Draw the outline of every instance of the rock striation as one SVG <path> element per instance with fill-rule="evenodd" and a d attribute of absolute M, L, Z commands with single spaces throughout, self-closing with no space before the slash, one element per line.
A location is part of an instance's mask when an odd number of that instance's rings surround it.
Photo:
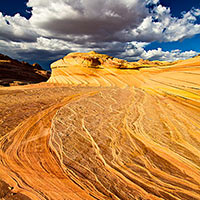
<path fill-rule="evenodd" d="M 12 59 L 6 55 L 0 54 L 0 85 L 5 86 L 19 85 L 23 85 L 32 83 L 36 83 L 43 82 L 47 81 L 50 76 L 50 73 L 42 69 L 42 68 L 39 64 L 35 63 L 36 64 L 31 65 L 25 62 L 22 62 Z"/>
<path fill-rule="evenodd" d="M 92 51 L 88 53 L 71 53 L 64 57 L 64 58 L 57 61 L 51 64 L 52 73 L 50 79 L 47 81 L 50 83 L 58 83 L 71 85 L 100 86 L 112 86 L 116 85 L 124 87 L 122 86 L 133 85 L 131 80 L 134 74 L 136 74 L 143 69 L 153 69 L 156 67 L 157 69 L 172 66 L 178 62 L 154 61 L 144 60 L 142 59 L 137 62 L 128 62 L 124 60 L 112 57 L 107 55 L 101 54 Z"/>
<path fill-rule="evenodd" d="M 48 199 L 57 200 L 169 200 L 200 200 L 200 75 L 200 56 L 183 61 L 168 64 L 156 61 L 152 62 L 141 60 L 136 63 L 130 63 L 104 55 L 91 52 L 89 53 L 73 53 L 52 64 L 52 75 L 48 82 L 62 84 L 41 84 L 4 88 L 0 88 L 0 198 L 8 199 L 12 195 L 23 199 L 44 200 Z"/>

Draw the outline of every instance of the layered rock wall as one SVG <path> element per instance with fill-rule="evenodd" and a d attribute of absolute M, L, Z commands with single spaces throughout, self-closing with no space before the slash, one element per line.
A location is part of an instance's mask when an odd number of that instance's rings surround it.
<path fill-rule="evenodd" d="M 22 85 L 26 84 L 43 82 L 47 81 L 50 76 L 50 73 L 42 69 L 40 65 L 39 67 L 39 64 L 34 63 L 36 64 L 31 65 L 25 62 L 20 62 L 16 60 L 14 60 L 9 57 L 2 54 L 0 54 L 0 85 L 4 86 L 17 85 Z"/>

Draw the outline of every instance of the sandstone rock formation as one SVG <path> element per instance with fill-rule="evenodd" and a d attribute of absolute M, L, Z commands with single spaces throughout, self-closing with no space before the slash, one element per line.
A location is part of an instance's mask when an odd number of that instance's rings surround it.
<path fill-rule="evenodd" d="M 128 68 L 137 68 L 138 65 L 136 64 L 130 63 L 124 60 L 115 58 L 104 54 L 100 54 L 93 51 L 92 51 L 88 53 L 71 53 L 66 56 L 62 59 L 55 62 L 51 65 L 52 70 L 53 69 L 55 68 L 65 66 L 63 67 L 70 66 L 79 67 L 94 68 L 99 69 L 110 68 L 114 68 L 118 69 L 123 68 L 121 69 Z"/>
<path fill-rule="evenodd" d="M 148 67 L 161 66 L 168 66 L 176 64 L 176 63 L 180 61 L 169 62 L 167 61 L 152 61 L 141 59 L 137 62 L 135 63 L 137 63 L 141 66 L 139 67 L 146 67 L 144 66 Z"/>
<path fill-rule="evenodd" d="M 40 65 L 35 63 L 36 64 L 31 65 L 25 62 L 20 62 L 16 60 L 14 60 L 9 57 L 2 54 L 0 54 L 0 85 L 4 86 L 17 85 L 21 85 L 33 83 L 37 83 L 47 81 L 50 76 L 50 73 L 42 69 Z"/>
<path fill-rule="evenodd" d="M 71 53 L 64 57 L 64 58 L 57 61 L 51 64 L 52 74 L 48 82 L 51 83 L 62 83 L 70 85 L 81 85 L 100 86 L 98 85 L 105 86 L 111 86 L 118 85 L 123 86 L 132 85 L 132 74 L 138 74 L 138 70 L 143 69 L 149 68 L 151 69 L 155 67 L 158 69 L 160 67 L 168 67 L 173 65 L 178 62 L 153 61 L 144 60 L 142 59 L 137 62 L 128 62 L 124 60 L 112 57 L 107 55 L 97 53 L 93 51 L 88 53 Z"/>
<path fill-rule="evenodd" d="M 200 69 L 199 56 L 185 61 L 181 61 L 168 66 L 161 63 L 151 67 L 144 67 L 144 63 L 151 65 L 148 61 L 139 61 L 143 64 L 134 63 L 134 67 L 130 67 L 129 63 L 111 57 L 90 52 L 89 54 L 74 53 L 57 62 L 52 64 L 52 75 L 49 82 L 63 84 L 45 84 L 20 87 L 0 88 L 0 178 L 4 194 L 15 193 L 34 200 L 44 200 L 48 199 L 57 200 L 179 200 L 200 200 L 200 76 Z"/>
<path fill-rule="evenodd" d="M 182 60 L 176 63 L 176 66 L 184 66 L 182 67 L 187 66 L 200 66 L 200 54 L 192 58 L 186 60 Z"/>

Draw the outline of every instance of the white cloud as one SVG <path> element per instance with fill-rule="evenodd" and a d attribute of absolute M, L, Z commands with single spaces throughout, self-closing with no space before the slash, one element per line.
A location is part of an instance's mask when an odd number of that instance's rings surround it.
<path fill-rule="evenodd" d="M 192 50 L 188 51 L 182 51 L 178 49 L 177 49 L 170 51 L 163 51 L 162 48 L 159 48 L 151 50 L 146 51 L 144 48 L 146 45 L 146 43 L 142 43 L 138 42 L 131 45 L 130 44 L 130 48 L 128 48 L 122 53 L 121 57 L 125 58 L 128 60 L 138 60 L 142 58 L 142 59 L 149 60 L 154 60 L 171 61 L 188 59 L 195 56 L 199 54 L 198 52 Z"/>
<path fill-rule="evenodd" d="M 197 21 L 197 17 L 199 14 L 199 9 L 192 9 L 192 10 L 188 12 L 183 14 L 182 18 L 178 18 L 172 17 L 170 12 L 170 8 L 167 8 L 161 5 L 157 5 L 153 10 L 153 14 L 146 17 L 143 21 L 137 28 L 132 30 L 132 35 L 134 40 L 140 41 L 153 42 L 151 41 L 169 42 L 182 40 L 186 38 L 192 37 L 192 36 L 200 33 L 200 24 L 195 24 L 196 19 Z"/>
<path fill-rule="evenodd" d="M 194 7 L 191 11 L 192 14 L 197 17 L 198 16 L 200 16 L 200 9 L 194 9 Z"/>
<path fill-rule="evenodd" d="M 159 0 L 148 0 L 147 3 L 150 4 L 158 4 L 159 2 Z"/>
<path fill-rule="evenodd" d="M 144 51 L 142 55 L 144 59 L 158 60 L 169 61 L 181 60 L 190 58 L 196 56 L 198 53 L 194 51 L 191 50 L 189 51 L 182 52 L 182 51 L 178 49 L 170 51 L 164 51 L 160 48 L 158 48 L 158 49 L 146 51 Z"/>
<path fill-rule="evenodd" d="M 0 38 L 1 40 L 20 41 L 25 41 L 34 42 L 38 36 L 38 35 L 30 23 L 26 18 L 22 17 L 18 14 L 12 17 L 10 16 L 3 16 L 1 12 L 0 13 Z"/>
<path fill-rule="evenodd" d="M 101 52 L 107 52 L 116 56 L 136 59 L 141 57 L 148 58 L 158 57 L 160 59 L 169 59 L 171 60 L 184 57 L 195 54 L 193 51 L 185 52 L 165 52 L 160 49 L 148 51 L 144 51 L 144 46 L 153 41 L 167 42 L 183 40 L 184 39 L 200 33 L 200 24 L 195 24 L 197 19 L 200 15 L 200 9 L 193 9 L 187 13 L 183 13 L 181 18 L 172 17 L 170 9 L 159 4 L 159 0 L 93 0 L 29 0 L 27 5 L 32 8 L 32 15 L 30 19 L 26 19 L 18 14 L 14 16 L 3 16 L 0 12 L 0 50 L 2 53 L 6 52 L 10 55 L 15 50 L 15 54 L 25 52 L 36 52 L 41 51 L 48 52 L 56 54 L 71 51 L 84 51 L 95 50 Z M 154 4 L 153 10 L 148 8 L 148 4 Z M 4 46 L 8 46 L 7 50 Z"/>

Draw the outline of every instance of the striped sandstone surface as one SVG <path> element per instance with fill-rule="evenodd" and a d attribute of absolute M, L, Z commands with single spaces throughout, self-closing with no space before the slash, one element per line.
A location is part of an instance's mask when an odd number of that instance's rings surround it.
<path fill-rule="evenodd" d="M 23 199 L 88 200 L 92 199 L 109 200 L 200 200 L 200 56 L 184 61 L 173 62 L 175 63 L 142 61 L 131 63 L 105 55 L 89 52 L 91 53 L 72 53 L 51 65 L 52 73 L 48 82 L 36 85 L 20 86 L 0 89 L 0 129 L 1 133 L 0 144 L 0 192 L 0 199 Z"/>

